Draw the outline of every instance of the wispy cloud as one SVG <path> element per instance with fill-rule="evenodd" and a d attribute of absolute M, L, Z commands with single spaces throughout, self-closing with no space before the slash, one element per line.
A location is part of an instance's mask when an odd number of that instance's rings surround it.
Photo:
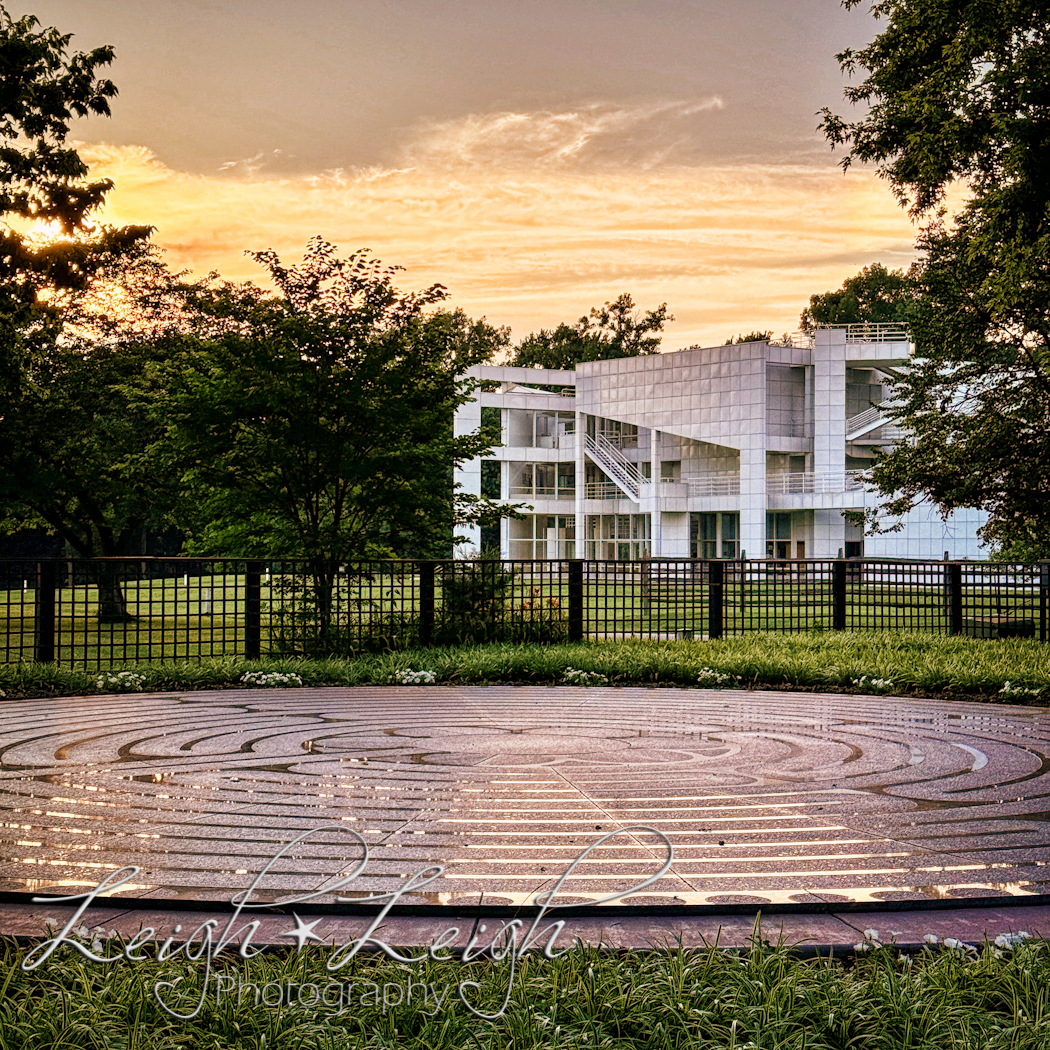
<path fill-rule="evenodd" d="M 518 112 L 512 111 L 468 115 L 451 121 L 421 123 L 410 130 L 409 140 L 403 148 L 403 162 L 410 166 L 430 167 L 517 168 L 525 166 L 559 166 L 647 167 L 673 159 L 682 163 L 697 152 L 700 142 L 692 118 L 725 108 L 718 95 L 698 100 L 675 100 L 627 106 L 596 102 L 559 111 Z"/>
<path fill-rule="evenodd" d="M 256 176 L 265 169 L 274 161 L 285 156 L 284 150 L 274 149 L 270 151 L 261 151 L 248 158 L 227 161 L 219 165 L 218 171 L 244 177 L 251 178 Z"/>
<path fill-rule="evenodd" d="M 665 349 L 720 341 L 732 332 L 759 329 L 793 330 L 810 295 L 834 287 L 871 260 L 898 267 L 910 261 L 915 232 L 882 183 L 868 171 L 840 172 L 829 155 L 822 163 L 722 165 L 703 163 L 685 125 L 709 116 L 720 105 L 714 98 L 631 108 L 597 104 L 568 111 L 477 115 L 414 129 L 397 167 L 341 170 L 278 178 L 265 172 L 256 157 L 208 177 L 171 170 L 144 148 L 95 146 L 81 150 L 96 175 L 116 180 L 104 218 L 111 223 L 153 223 L 174 267 L 203 273 L 215 268 L 231 279 L 260 279 L 260 271 L 242 253 L 269 247 L 295 259 L 310 236 L 321 233 L 345 251 L 368 245 L 384 262 L 403 264 L 406 289 L 438 281 L 450 288 L 455 304 L 492 322 L 511 325 L 516 335 L 580 316 L 587 308 L 628 290 L 645 309 L 667 301 L 677 319 L 665 339 Z"/>

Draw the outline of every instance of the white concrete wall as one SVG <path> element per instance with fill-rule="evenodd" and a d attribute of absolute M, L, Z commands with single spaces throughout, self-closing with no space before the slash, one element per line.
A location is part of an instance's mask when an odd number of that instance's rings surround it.
<path fill-rule="evenodd" d="M 454 418 L 454 435 L 458 437 L 476 432 L 481 427 L 481 402 L 476 400 L 460 407 Z M 454 481 L 461 486 L 460 491 L 481 496 L 481 459 L 475 459 L 463 464 L 454 471 Z M 466 537 L 466 542 L 456 545 L 453 553 L 456 558 L 469 557 L 481 547 L 481 529 L 476 526 L 460 526 L 455 531 L 457 535 Z"/>
<path fill-rule="evenodd" d="M 846 396 L 845 383 L 846 361 L 846 334 L 844 330 L 822 329 L 815 333 L 813 353 L 815 417 L 813 421 L 813 470 L 817 473 L 837 473 L 845 470 L 845 446 Z"/>
<path fill-rule="evenodd" d="M 941 559 L 947 550 L 951 559 L 984 559 L 988 557 L 988 549 L 979 545 L 976 532 L 987 520 L 987 512 L 970 509 L 957 511 L 944 521 L 933 506 L 921 505 L 910 512 L 904 519 L 905 527 L 901 532 L 864 537 L 864 552 L 866 557 L 920 559 Z M 893 525 L 897 519 L 885 518 L 884 526 Z"/>
<path fill-rule="evenodd" d="M 524 431 L 511 426 L 507 446 L 494 453 L 497 459 L 576 463 L 577 501 L 549 512 L 576 515 L 577 535 L 582 541 L 586 514 L 647 512 L 655 557 L 688 557 L 690 510 L 737 510 L 740 515 L 740 545 L 751 559 L 766 556 L 766 509 L 804 511 L 794 538 L 804 540 L 808 557 L 836 557 L 847 541 L 859 538 L 842 516 L 842 506 L 873 505 L 874 496 L 844 492 L 766 497 L 766 469 L 799 468 L 784 456 L 806 456 L 806 468 L 820 474 L 839 474 L 847 467 L 845 433 L 847 409 L 861 410 L 882 393 L 877 365 L 906 366 L 910 347 L 905 343 L 847 343 L 844 330 L 818 330 L 813 350 L 756 343 L 688 350 L 647 357 L 581 364 L 575 373 L 482 366 L 474 374 L 504 383 L 500 392 L 488 392 L 456 414 L 456 434 L 468 433 L 480 426 L 480 404 L 505 408 L 576 412 L 576 440 L 559 449 L 528 448 Z M 656 481 L 660 462 L 681 461 L 681 479 L 716 473 L 740 473 L 740 497 L 690 498 L 686 485 L 643 486 L 643 508 L 623 500 L 585 506 L 583 438 L 588 414 L 639 426 L 639 446 L 626 452 L 630 459 L 648 464 Z M 976 511 L 959 512 L 945 523 L 928 507 L 909 514 L 902 533 L 864 538 L 866 556 L 940 559 L 946 549 L 952 557 L 986 558 L 974 535 L 986 516 Z M 480 463 L 471 463 L 455 473 L 467 492 L 480 493 Z M 530 384 L 571 385 L 575 381 L 576 399 L 523 389 Z M 473 544 L 480 542 L 479 530 L 473 530 Z M 512 530 L 504 527 L 504 545 Z"/>
<path fill-rule="evenodd" d="M 689 558 L 690 554 L 689 519 L 689 513 L 675 512 L 666 512 L 662 514 L 661 527 L 662 552 L 659 556 L 667 558 Z"/>
<path fill-rule="evenodd" d="M 721 347 L 688 349 L 679 352 L 581 364 L 576 371 L 577 406 L 580 411 L 730 448 L 749 446 L 756 433 L 765 436 L 766 360 L 769 348 L 764 342 Z"/>

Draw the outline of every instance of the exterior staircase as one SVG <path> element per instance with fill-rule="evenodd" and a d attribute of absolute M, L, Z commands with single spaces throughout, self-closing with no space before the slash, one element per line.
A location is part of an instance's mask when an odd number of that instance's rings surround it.
<path fill-rule="evenodd" d="M 886 402 L 880 405 L 876 405 L 846 420 L 846 441 L 854 441 L 877 429 L 883 428 L 883 436 L 887 442 L 897 440 L 905 433 L 900 427 L 893 423 L 888 414 L 889 410 L 895 406 L 894 402 Z"/>
<path fill-rule="evenodd" d="M 626 459 L 621 450 L 600 434 L 596 437 L 586 434 L 584 449 L 585 453 L 633 503 L 640 504 L 641 476 L 637 465 Z"/>

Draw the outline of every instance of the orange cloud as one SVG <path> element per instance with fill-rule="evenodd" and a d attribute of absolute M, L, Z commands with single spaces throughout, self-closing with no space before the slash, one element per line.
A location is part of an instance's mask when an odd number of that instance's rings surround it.
<path fill-rule="evenodd" d="M 757 328 L 791 332 L 811 294 L 833 288 L 865 264 L 908 265 L 915 231 L 880 179 L 859 169 L 843 175 L 829 159 L 818 163 L 706 165 L 697 160 L 695 134 L 679 149 L 674 126 L 719 108 L 715 98 L 647 107 L 590 106 L 564 113 L 496 114 L 415 128 L 397 167 L 334 171 L 299 177 L 267 177 L 263 155 L 230 163 L 213 176 L 173 171 L 143 147 L 80 146 L 93 174 L 116 181 L 103 218 L 110 223 L 152 223 L 173 267 L 203 273 L 216 269 L 229 279 L 261 279 L 260 271 L 242 252 L 270 248 L 294 260 L 309 237 L 320 233 L 345 251 L 368 246 L 383 262 L 405 266 L 404 288 L 418 288 L 437 281 L 450 288 L 452 303 L 495 324 L 510 324 L 516 336 L 574 318 L 626 290 L 646 309 L 666 301 L 677 318 L 663 342 L 666 349 L 719 342 L 732 333 Z"/>

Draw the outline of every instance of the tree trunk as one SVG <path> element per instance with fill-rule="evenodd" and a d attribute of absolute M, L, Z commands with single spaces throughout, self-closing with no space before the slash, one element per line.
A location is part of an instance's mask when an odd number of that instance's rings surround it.
<path fill-rule="evenodd" d="M 137 618 L 128 612 L 126 600 L 123 590 L 119 564 L 102 562 L 95 565 L 95 576 L 98 598 L 98 606 L 97 619 L 99 623 L 124 623 L 133 621 Z"/>
<path fill-rule="evenodd" d="M 317 640 L 321 649 L 326 652 L 335 644 L 336 640 L 333 636 L 333 606 L 336 571 L 335 566 L 323 563 L 315 566 L 312 572 L 317 631 Z"/>

